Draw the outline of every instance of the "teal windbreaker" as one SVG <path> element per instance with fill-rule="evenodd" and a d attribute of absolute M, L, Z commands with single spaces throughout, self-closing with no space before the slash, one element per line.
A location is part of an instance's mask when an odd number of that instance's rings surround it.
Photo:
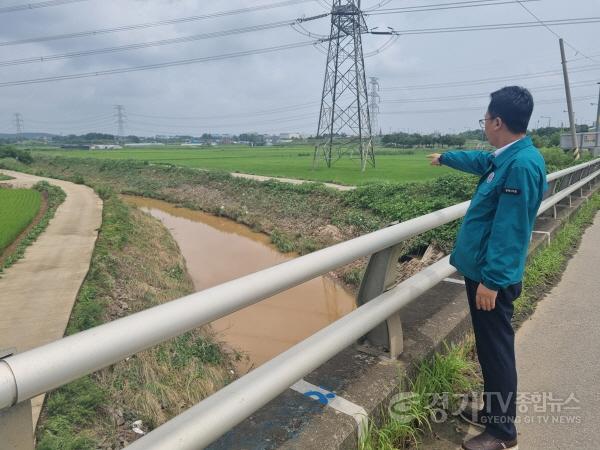
<path fill-rule="evenodd" d="M 528 136 L 508 147 L 496 158 L 492 152 L 482 151 L 449 151 L 440 156 L 440 164 L 477 175 L 481 177 L 458 234 L 455 246 L 450 258 L 450 263 L 466 277 L 483 284 L 490 289 L 497 291 L 522 280 L 530 240 L 537 213 L 547 187 L 545 163 L 543 158 Z"/>

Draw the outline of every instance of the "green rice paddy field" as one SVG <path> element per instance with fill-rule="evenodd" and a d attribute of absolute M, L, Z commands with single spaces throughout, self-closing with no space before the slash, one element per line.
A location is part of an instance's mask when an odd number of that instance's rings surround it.
<path fill-rule="evenodd" d="M 283 177 L 355 185 L 376 181 L 392 181 L 396 182 L 419 181 L 435 178 L 443 174 L 450 173 L 451 169 L 430 166 L 426 156 L 431 151 L 415 150 L 412 155 L 405 152 L 394 152 L 386 149 L 380 154 L 376 154 L 376 168 L 369 166 L 365 172 L 361 173 L 359 160 L 346 157 L 336 162 L 332 168 L 327 168 L 322 161 L 316 169 L 312 169 L 313 157 L 313 146 L 281 147 L 257 147 L 228 146 L 195 148 L 169 147 L 114 150 L 43 150 L 36 153 L 72 157 L 146 161 L 152 164 L 167 164 L 204 169 L 215 169 L 227 171 L 278 177 Z"/>
<path fill-rule="evenodd" d="M 41 195 L 39 191 L 27 189 L 0 189 L 0 253 L 14 241 L 19 235 L 31 222 L 37 214 L 41 206 Z"/>

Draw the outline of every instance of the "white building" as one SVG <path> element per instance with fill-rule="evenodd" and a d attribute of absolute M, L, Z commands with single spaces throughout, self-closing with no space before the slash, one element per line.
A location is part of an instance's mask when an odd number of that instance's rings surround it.
<path fill-rule="evenodd" d="M 120 145 L 100 144 L 94 144 L 90 146 L 90 150 L 110 150 L 120 149 L 124 148 Z"/>

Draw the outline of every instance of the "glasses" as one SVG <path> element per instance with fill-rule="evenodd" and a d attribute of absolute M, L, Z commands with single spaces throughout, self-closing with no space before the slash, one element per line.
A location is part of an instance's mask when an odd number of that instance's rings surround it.
<path fill-rule="evenodd" d="M 490 120 L 495 120 L 492 118 L 483 118 L 485 119 L 480 119 L 479 122 L 480 127 L 482 127 L 482 129 L 485 125 L 485 121 Z"/>

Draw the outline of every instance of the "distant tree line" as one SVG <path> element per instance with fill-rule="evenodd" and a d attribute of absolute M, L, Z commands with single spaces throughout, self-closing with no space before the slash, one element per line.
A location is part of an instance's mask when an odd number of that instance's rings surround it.
<path fill-rule="evenodd" d="M 401 132 L 384 135 L 382 138 L 382 144 L 387 147 L 409 148 L 422 147 L 426 148 L 439 147 L 457 147 L 461 148 L 465 145 L 467 138 L 460 135 L 420 134 L 416 133 L 404 133 Z"/>

